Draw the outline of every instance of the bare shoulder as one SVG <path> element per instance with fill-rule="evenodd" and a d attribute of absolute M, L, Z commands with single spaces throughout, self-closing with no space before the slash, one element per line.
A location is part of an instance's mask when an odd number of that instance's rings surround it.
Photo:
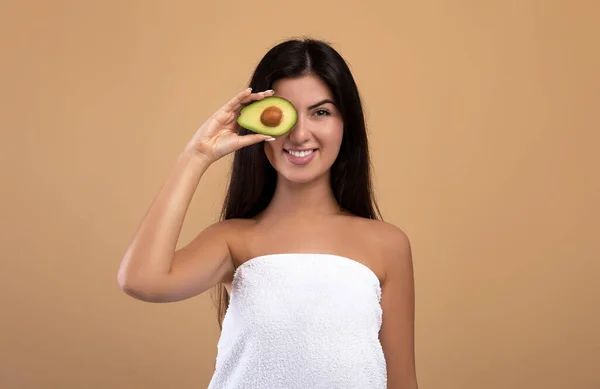
<path fill-rule="evenodd" d="M 400 228 L 393 224 L 381 220 L 365 219 L 375 234 L 381 237 L 381 239 L 389 243 L 389 249 L 398 249 L 402 250 L 406 248 L 407 245 L 409 245 L 409 239 L 406 233 Z"/>
<path fill-rule="evenodd" d="M 240 266 L 240 264 L 248 254 L 248 242 L 257 240 L 256 238 L 254 230 L 257 224 L 256 219 L 249 219 L 238 218 L 234 219 L 228 219 L 219 221 L 206 228 L 213 231 L 209 234 L 214 237 L 218 236 L 221 239 L 225 241 L 228 247 L 234 267 Z"/>
<path fill-rule="evenodd" d="M 393 224 L 380 220 L 361 218 L 355 218 L 356 222 L 360 225 L 361 233 L 369 238 L 380 249 L 392 255 L 404 254 L 405 255 L 410 248 L 410 240 L 406 233 L 400 228 Z"/>
<path fill-rule="evenodd" d="M 369 247 L 372 248 L 385 272 L 386 276 L 391 273 L 412 268 L 412 252 L 410 240 L 407 234 L 400 227 L 384 221 L 371 219 L 363 219 L 357 221 L 364 236 L 368 239 Z"/>
<path fill-rule="evenodd" d="M 228 219 L 214 222 L 201 230 L 187 245 L 178 250 L 178 252 L 195 254 L 201 250 L 205 250 L 208 246 L 212 247 L 218 245 L 225 248 L 230 251 L 231 247 L 235 245 L 237 239 L 251 225 L 252 221 L 243 219 Z"/>
<path fill-rule="evenodd" d="M 229 239 L 246 230 L 255 223 L 253 220 L 245 219 L 229 219 L 225 220 L 220 220 L 213 223 L 206 227 L 200 234 L 206 233 L 211 234 L 218 234 L 223 237 Z"/>

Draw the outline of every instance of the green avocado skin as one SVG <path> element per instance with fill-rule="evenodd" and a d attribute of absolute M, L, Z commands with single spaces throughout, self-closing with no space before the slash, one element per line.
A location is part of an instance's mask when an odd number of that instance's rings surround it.
<path fill-rule="evenodd" d="M 270 96 L 252 103 L 244 107 L 240 112 L 237 122 L 240 126 L 256 133 L 273 136 L 279 136 L 289 132 L 296 123 L 297 119 L 297 111 L 291 102 L 283 98 L 275 96 Z M 270 127 L 263 124 L 260 119 L 262 113 L 266 109 L 273 106 L 279 108 L 283 114 L 280 124 L 274 127 Z"/>

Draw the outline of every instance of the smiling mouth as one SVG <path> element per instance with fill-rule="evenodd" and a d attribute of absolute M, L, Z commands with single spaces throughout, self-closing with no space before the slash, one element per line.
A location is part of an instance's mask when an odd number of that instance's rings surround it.
<path fill-rule="evenodd" d="M 310 149 L 308 150 L 297 151 L 293 150 L 283 150 L 287 153 L 288 153 L 293 156 L 298 157 L 304 157 L 309 155 L 318 149 Z"/>

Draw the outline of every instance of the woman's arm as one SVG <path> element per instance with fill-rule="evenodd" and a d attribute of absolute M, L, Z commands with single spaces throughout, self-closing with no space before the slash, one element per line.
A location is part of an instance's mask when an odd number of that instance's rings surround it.
<path fill-rule="evenodd" d="M 122 260 L 118 273 L 118 281 L 122 290 L 129 295 L 141 300 L 151 302 L 171 302 L 185 299 L 201 293 L 222 280 L 232 269 L 226 237 L 227 227 L 222 223 L 211 226 L 200 233 L 193 241 L 183 248 L 176 251 L 176 246 L 188 207 L 200 180 L 209 165 L 204 159 L 185 151 L 179 157 L 169 176 L 144 216 L 133 239 Z"/>
<path fill-rule="evenodd" d="M 409 239 L 403 232 L 395 228 L 389 228 L 387 232 L 389 245 L 385 261 L 386 273 L 382 288 L 382 299 L 381 304 L 383 312 L 383 320 L 380 337 L 386 360 L 388 379 L 387 389 L 418 389 L 415 364 L 414 345 L 414 317 L 415 303 L 412 255 Z"/>
<path fill-rule="evenodd" d="M 118 272 L 118 283 L 125 293 L 141 300 L 155 302 L 168 302 L 182 300 L 198 294 L 223 281 L 233 270 L 227 239 L 233 223 L 227 222 L 217 223 L 201 232 L 190 244 L 176 251 L 176 246 L 188 208 L 201 178 L 212 163 L 229 154 L 244 147 L 264 141 L 270 137 L 259 134 L 239 135 L 240 126 L 236 122 L 236 116 L 245 104 L 262 99 L 274 92 L 252 93 L 250 89 L 245 89 L 232 98 L 205 121 L 192 137 L 177 160 L 170 174 L 144 216 L 121 262 Z"/>

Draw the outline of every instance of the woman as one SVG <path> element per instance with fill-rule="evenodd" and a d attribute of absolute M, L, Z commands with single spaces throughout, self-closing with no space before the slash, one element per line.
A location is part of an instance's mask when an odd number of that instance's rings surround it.
<path fill-rule="evenodd" d="M 202 293 L 215 286 L 224 288 L 220 323 L 222 331 L 211 389 L 222 388 L 372 388 L 417 389 L 414 356 L 414 294 L 411 252 L 408 238 L 399 228 L 379 220 L 371 191 L 370 164 L 366 131 L 360 98 L 353 78 L 343 58 L 329 44 L 314 40 L 289 40 L 273 47 L 257 66 L 248 89 L 237 94 L 200 127 L 183 150 L 167 180 L 150 207 L 122 261 L 118 276 L 122 290 L 142 301 L 167 302 L 183 300 Z M 187 209 L 202 176 L 211 164 L 230 153 L 235 153 L 231 180 L 223 210 L 222 220 L 206 228 L 187 246 L 175 250 Z M 297 122 L 287 134 L 274 138 L 240 129 L 235 120 L 243 105 L 275 95 L 291 101 L 297 112 Z"/>

